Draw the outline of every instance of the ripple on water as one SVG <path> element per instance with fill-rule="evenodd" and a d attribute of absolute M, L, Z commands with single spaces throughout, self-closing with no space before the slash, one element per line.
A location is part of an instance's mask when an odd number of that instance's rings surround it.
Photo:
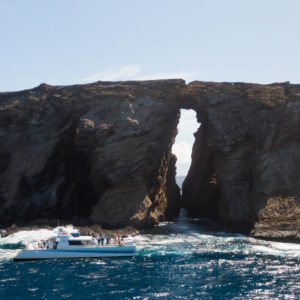
<path fill-rule="evenodd" d="M 14 263 L 10 260 L 28 241 L 37 240 L 41 234 L 45 239 L 50 231 L 21 232 L 0 240 L 0 293 L 1 299 L 13 299 L 17 298 L 40 299 L 72 298 L 85 299 L 234 299 L 300 299 L 300 245 L 260 241 L 240 235 L 228 234 L 223 232 L 215 233 L 208 230 L 196 221 L 183 218 L 174 223 L 165 223 L 158 227 L 155 234 L 148 234 L 126 238 L 127 242 L 131 242 L 137 245 L 138 249 L 137 256 L 131 259 L 67 260 L 43 261 Z"/>

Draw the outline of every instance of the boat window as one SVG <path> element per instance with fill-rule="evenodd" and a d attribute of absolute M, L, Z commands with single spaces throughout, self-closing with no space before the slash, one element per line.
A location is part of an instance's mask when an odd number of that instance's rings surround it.
<path fill-rule="evenodd" d="M 71 233 L 71 236 L 75 237 L 79 237 L 80 235 L 80 233 L 78 232 L 75 232 Z"/>
<path fill-rule="evenodd" d="M 82 241 L 80 240 L 69 240 L 69 245 L 82 245 Z"/>
<path fill-rule="evenodd" d="M 82 244 L 85 245 L 92 245 L 96 243 L 91 240 L 85 240 L 87 241 L 82 241 Z"/>

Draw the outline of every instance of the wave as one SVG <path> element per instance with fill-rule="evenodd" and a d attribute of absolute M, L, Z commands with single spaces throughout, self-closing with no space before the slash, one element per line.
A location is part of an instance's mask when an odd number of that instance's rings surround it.
<path fill-rule="evenodd" d="M 41 230 L 36 230 L 20 231 L 3 238 L 0 238 L 0 262 L 6 261 L 11 259 L 15 257 L 20 250 L 24 248 L 25 245 L 32 242 L 36 242 L 42 239 L 47 239 L 51 236 L 52 232 L 51 230 L 43 229 L 39 229 Z"/>
<path fill-rule="evenodd" d="M 213 232 L 201 227 L 197 226 L 194 222 L 190 223 L 188 218 L 179 223 L 166 223 L 160 224 L 161 233 L 150 234 L 143 234 L 138 236 L 125 238 L 125 240 L 136 245 L 138 249 L 154 253 L 166 255 L 168 253 L 172 254 L 176 253 L 180 255 L 195 254 L 206 254 L 215 253 L 249 255 L 266 255 L 279 256 L 300 257 L 300 245 L 298 244 L 275 242 L 259 240 L 244 235 L 221 232 Z"/>
<path fill-rule="evenodd" d="M 125 238 L 125 242 L 133 244 L 137 246 L 139 256 L 146 255 L 177 255 L 181 256 L 188 255 L 214 255 L 218 254 L 251 255 L 266 255 L 300 258 L 300 245 L 298 244 L 276 242 L 264 241 L 252 238 L 239 234 L 233 234 L 219 231 L 219 232 L 208 231 L 203 225 L 199 225 L 196 220 L 192 220 L 187 218 L 182 218 L 175 222 L 168 222 L 162 223 L 155 229 L 155 233 L 149 233 Z M 26 244 L 49 238 L 52 234 L 52 230 L 43 229 L 38 230 L 21 231 L 0 239 L 0 261 L 8 260 L 14 257 Z"/>

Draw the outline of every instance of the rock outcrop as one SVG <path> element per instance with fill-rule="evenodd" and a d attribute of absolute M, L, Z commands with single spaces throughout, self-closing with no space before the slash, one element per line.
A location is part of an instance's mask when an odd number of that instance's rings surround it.
<path fill-rule="evenodd" d="M 20 223 L 40 219 L 44 220 L 57 219 L 70 220 L 74 223 L 86 221 L 113 227 L 132 225 L 136 227 L 150 227 L 162 220 L 177 216 L 181 203 L 191 215 L 216 220 L 235 230 L 249 233 L 256 237 L 300 240 L 300 177 L 298 173 L 300 165 L 300 86 L 287 83 L 266 85 L 239 83 L 222 83 L 196 82 L 186 85 L 183 80 L 159 80 L 140 82 L 102 82 L 64 87 L 43 85 L 31 90 L 0 94 L 0 224 Z M 175 183 L 176 159 L 171 153 L 180 114 L 180 108 L 195 110 L 201 126 L 195 135 L 191 168 L 183 186 L 183 194 L 181 202 L 179 190 Z"/>
<path fill-rule="evenodd" d="M 131 225 L 138 227 L 150 227 L 169 216 L 176 214 L 176 205 L 179 201 L 180 193 L 171 177 L 175 175 L 175 161 L 170 151 L 176 134 L 180 112 L 176 99 L 177 91 L 184 86 L 184 80 L 163 80 L 161 81 L 98 83 L 65 87 L 42 85 L 34 89 L 18 92 L 0 94 L 0 216 L 1 224 L 20 223 L 40 219 L 44 220 L 53 219 L 70 220 L 74 223 L 84 220 L 112 227 Z"/>
<path fill-rule="evenodd" d="M 300 172 L 300 85 L 292 85 L 288 83 L 265 85 L 238 83 L 212 83 L 194 82 L 187 86 L 179 99 L 181 107 L 194 109 L 201 125 L 197 133 L 192 155 L 192 165 L 183 186 L 183 203 L 191 215 L 214 219 L 238 231 L 245 231 L 256 237 L 300 240 Z"/>

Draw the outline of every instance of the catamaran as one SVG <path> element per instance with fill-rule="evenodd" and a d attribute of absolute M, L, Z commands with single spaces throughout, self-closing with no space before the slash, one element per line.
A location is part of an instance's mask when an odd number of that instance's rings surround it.
<path fill-rule="evenodd" d="M 116 244 L 107 243 L 103 243 L 103 239 L 101 240 L 91 236 L 81 236 L 79 230 L 74 228 L 67 228 L 59 226 L 53 230 L 53 235 L 47 240 L 43 240 L 37 243 L 27 245 L 26 248 L 19 252 L 14 259 L 15 261 L 28 260 L 48 259 L 67 258 L 94 258 L 117 257 L 130 257 L 135 255 L 136 249 L 135 245 L 127 245 L 121 244 L 119 238 Z"/>

